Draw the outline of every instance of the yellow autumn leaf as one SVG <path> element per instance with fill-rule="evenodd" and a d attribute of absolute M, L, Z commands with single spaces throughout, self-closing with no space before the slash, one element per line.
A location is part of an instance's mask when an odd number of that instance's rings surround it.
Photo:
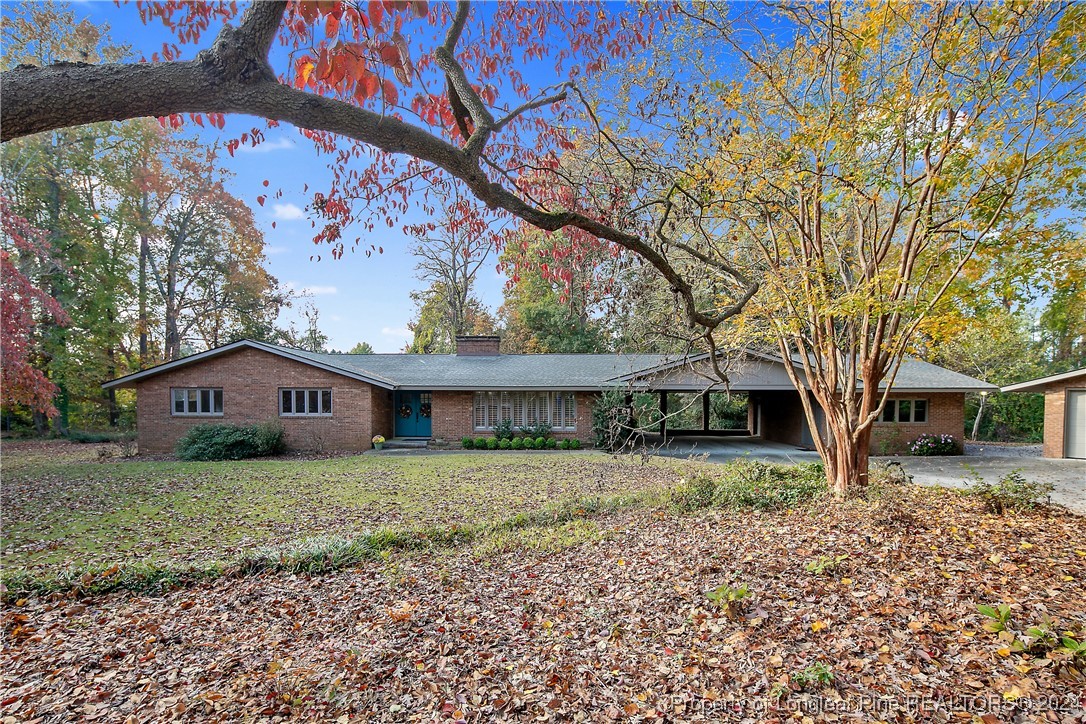
<path fill-rule="evenodd" d="M 315 64 L 311 62 L 307 62 L 301 67 L 300 71 L 303 83 L 307 83 L 310 76 L 315 68 Z"/>
<path fill-rule="evenodd" d="M 829 627 L 824 621 L 816 621 L 811 624 L 812 631 L 816 633 Z"/>

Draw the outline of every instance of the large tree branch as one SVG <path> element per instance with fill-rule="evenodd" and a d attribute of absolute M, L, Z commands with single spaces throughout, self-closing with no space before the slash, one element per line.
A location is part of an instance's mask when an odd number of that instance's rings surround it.
<path fill-rule="evenodd" d="M 63 63 L 45 67 L 20 66 L 0 75 L 4 101 L 0 110 L 1 139 L 5 141 L 48 130 L 96 122 L 187 113 L 241 113 L 289 123 L 301 128 L 325 131 L 366 143 L 388 153 L 409 155 L 440 168 L 461 181 L 490 208 L 500 208 L 542 230 L 553 231 L 572 226 L 638 254 L 651 264 L 681 297 L 690 323 L 711 329 L 739 311 L 737 306 L 721 311 L 699 310 L 692 286 L 665 256 L 644 240 L 581 213 L 568 210 L 549 211 L 533 205 L 499 183 L 492 182 L 480 165 L 480 153 L 495 123 L 455 60 L 454 50 L 467 18 L 471 3 L 461 0 L 444 45 L 437 48 L 438 65 L 450 75 L 478 126 L 464 150 L 399 119 L 336 100 L 289 87 L 277 81 L 267 59 L 267 51 L 279 27 L 286 4 L 282 2 L 253 3 L 242 17 L 240 28 L 224 27 L 210 49 L 200 52 L 194 61 L 150 64 L 102 64 Z"/>

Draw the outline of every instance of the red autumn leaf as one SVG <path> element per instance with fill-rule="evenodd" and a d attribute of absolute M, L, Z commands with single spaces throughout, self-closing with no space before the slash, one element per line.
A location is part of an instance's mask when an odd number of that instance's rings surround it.
<path fill-rule="evenodd" d="M 382 4 L 379 0 L 370 0 L 368 4 L 368 18 L 373 26 L 379 26 L 382 21 L 384 12 Z"/>

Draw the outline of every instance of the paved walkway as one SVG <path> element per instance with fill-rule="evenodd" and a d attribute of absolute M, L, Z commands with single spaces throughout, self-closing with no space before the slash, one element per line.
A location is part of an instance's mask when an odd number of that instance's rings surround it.
<path fill-rule="evenodd" d="M 993 482 L 1017 469 L 1029 480 L 1051 483 L 1056 486 L 1050 499 L 1079 513 L 1086 514 L 1086 460 L 1039 458 L 1040 446 L 1003 447 L 969 443 L 966 455 L 950 457 L 914 457 L 908 456 L 871 459 L 884 461 L 893 460 L 899 462 L 918 484 L 965 488 L 974 475 L 970 468 L 986 480 Z M 725 462 L 744 456 L 779 463 L 815 462 L 819 460 L 817 453 L 786 444 L 769 442 L 747 437 L 684 436 L 668 440 L 666 447 L 660 447 L 655 454 L 681 458 L 693 455 L 705 455 L 711 462 Z M 646 439 L 648 446 L 660 445 L 659 436 Z"/>

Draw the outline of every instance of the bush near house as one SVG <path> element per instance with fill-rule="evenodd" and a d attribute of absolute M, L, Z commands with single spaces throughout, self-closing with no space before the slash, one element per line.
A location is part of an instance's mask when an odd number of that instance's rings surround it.
<path fill-rule="evenodd" d="M 285 430 L 277 420 L 248 426 L 225 424 L 207 424 L 194 426 L 178 441 L 176 448 L 177 456 L 183 460 L 211 461 L 216 460 L 235 460 L 272 455 L 281 452 L 284 448 L 283 438 Z"/>
<path fill-rule="evenodd" d="M 961 455 L 963 451 L 962 443 L 952 435 L 946 434 L 939 435 L 929 434 L 922 434 L 909 445 L 909 454 L 916 456 L 934 456 Z"/>

